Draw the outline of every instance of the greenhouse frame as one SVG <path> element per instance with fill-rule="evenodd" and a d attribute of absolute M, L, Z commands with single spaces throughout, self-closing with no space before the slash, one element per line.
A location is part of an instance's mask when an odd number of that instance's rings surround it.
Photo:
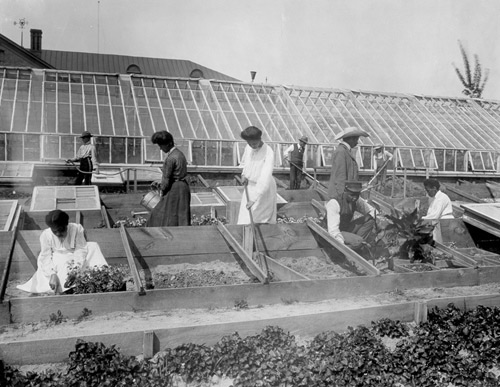
<path fill-rule="evenodd" d="M 0 67 L 0 161 L 55 162 L 73 157 L 80 144 L 79 136 L 85 130 L 93 133 L 101 165 L 141 165 L 161 162 L 163 155 L 150 139 L 154 131 L 167 130 L 173 134 L 176 144 L 186 153 L 191 165 L 213 167 L 237 167 L 246 144 L 240 137 L 241 131 L 251 124 L 263 129 L 263 140 L 275 149 L 277 167 L 283 165 L 282 154 L 284 149 L 304 134 L 309 138 L 307 167 L 325 167 L 331 165 L 331 155 L 337 143 L 334 136 L 347 127 L 356 126 L 366 131 L 370 137 L 360 139 L 358 159 L 362 168 L 372 169 L 373 146 L 381 144 L 396 155 L 397 168 L 434 170 L 449 172 L 496 172 L 500 137 L 500 102 L 486 100 L 316 88 L 185 78 L 156 77 L 134 74 L 111 74 L 10 67 Z"/>

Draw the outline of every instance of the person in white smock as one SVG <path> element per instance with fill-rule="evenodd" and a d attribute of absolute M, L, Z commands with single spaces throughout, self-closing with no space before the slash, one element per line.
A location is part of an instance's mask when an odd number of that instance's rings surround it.
<path fill-rule="evenodd" d="M 16 286 L 18 289 L 32 293 L 62 293 L 69 289 L 64 285 L 68 276 L 68 266 L 73 264 L 85 267 L 103 266 L 107 264 L 98 244 L 94 242 L 87 242 L 85 238 L 83 225 L 73 223 L 69 223 L 69 217 L 66 212 L 59 210 L 53 210 L 47 214 L 45 220 L 49 228 L 41 232 L 40 239 L 41 250 L 37 260 L 37 270 L 30 280 L 24 284 Z"/>
<path fill-rule="evenodd" d="M 256 223 L 276 223 L 277 207 L 277 192 L 276 183 L 272 175 L 274 166 L 274 153 L 270 146 L 262 142 L 262 131 L 254 126 L 250 126 L 241 132 L 241 137 L 247 142 L 240 166 L 243 168 L 242 173 L 242 181 L 248 191 L 249 201 L 243 191 L 237 224 L 250 224 L 250 216 L 249 211 L 252 210 L 253 221 Z"/>
<path fill-rule="evenodd" d="M 454 219 L 451 200 L 444 192 L 440 191 L 440 184 L 438 180 L 434 179 L 426 179 L 423 183 L 426 191 L 429 197 L 429 207 L 426 215 L 421 218 L 435 224 L 433 232 L 433 239 L 438 242 L 442 243 L 441 226 L 439 222 L 440 219 Z"/>

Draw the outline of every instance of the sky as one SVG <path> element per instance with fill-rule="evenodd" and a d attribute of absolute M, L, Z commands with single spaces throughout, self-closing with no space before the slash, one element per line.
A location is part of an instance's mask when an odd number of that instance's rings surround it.
<path fill-rule="evenodd" d="M 250 72 L 256 70 L 255 82 L 291 86 L 343 89 L 436 96 L 461 97 L 463 89 L 452 64 L 464 69 L 458 41 L 463 43 L 472 64 L 474 55 L 478 55 L 481 65 L 490 72 L 482 98 L 500 100 L 500 1 L 496 0 L 0 0 L 0 33 L 19 44 L 23 34 L 23 46 L 29 49 L 31 28 L 43 30 L 43 49 L 74 51 L 189 60 L 244 81 L 251 81 Z M 19 28 L 19 20 L 24 18 L 28 23 L 24 29 Z"/>

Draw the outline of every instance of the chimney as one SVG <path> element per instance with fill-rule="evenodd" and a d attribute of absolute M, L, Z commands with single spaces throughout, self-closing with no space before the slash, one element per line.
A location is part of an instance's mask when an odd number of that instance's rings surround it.
<path fill-rule="evenodd" d="M 31 44 L 30 49 L 36 53 L 40 53 L 42 49 L 42 30 L 38 29 L 30 29 L 31 39 Z"/>

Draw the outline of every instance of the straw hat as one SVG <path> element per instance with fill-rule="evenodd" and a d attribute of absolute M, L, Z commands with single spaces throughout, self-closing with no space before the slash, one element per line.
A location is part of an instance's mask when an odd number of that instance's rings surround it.
<path fill-rule="evenodd" d="M 94 137 L 93 136 L 90 132 L 86 131 L 85 131 L 81 134 L 80 138 L 90 137 Z"/>
<path fill-rule="evenodd" d="M 369 137 L 369 134 L 362 130 L 356 127 L 348 127 L 335 136 L 335 140 L 338 140 L 350 137 Z"/>

